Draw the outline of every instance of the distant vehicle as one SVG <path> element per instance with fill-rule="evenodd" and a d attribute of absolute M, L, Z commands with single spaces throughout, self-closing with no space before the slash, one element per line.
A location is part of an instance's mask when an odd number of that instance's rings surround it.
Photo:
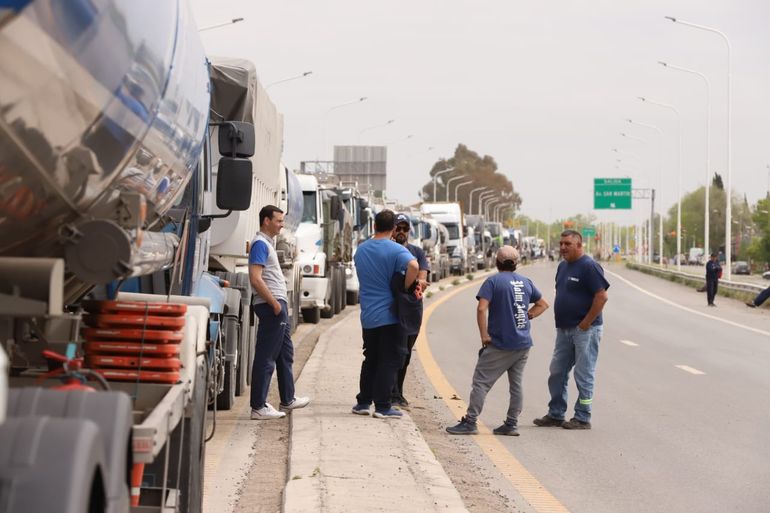
<path fill-rule="evenodd" d="M 732 271 L 733 274 L 737 274 L 750 275 L 751 273 L 750 267 L 748 263 L 744 261 L 737 261 L 733 264 Z"/>
<path fill-rule="evenodd" d="M 656 253 L 656 254 L 653 255 L 653 263 L 655 263 L 659 264 L 660 262 L 660 255 Z"/>
<path fill-rule="evenodd" d="M 687 261 L 688 264 L 693 265 L 700 265 L 704 263 L 704 258 L 705 252 L 703 248 L 692 247 L 689 250 Z"/>

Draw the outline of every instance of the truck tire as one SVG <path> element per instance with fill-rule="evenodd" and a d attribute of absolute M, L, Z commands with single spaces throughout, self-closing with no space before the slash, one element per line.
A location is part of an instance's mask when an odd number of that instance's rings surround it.
<path fill-rule="evenodd" d="M 328 305 L 321 310 L 321 318 L 330 319 L 338 312 L 336 309 L 336 296 L 337 298 L 336 289 L 336 277 L 335 268 L 332 266 L 329 271 L 329 282 L 327 286 L 327 289 L 329 293 Z"/>
<path fill-rule="evenodd" d="M 320 308 L 315 307 L 313 308 L 308 308 L 302 309 L 303 322 L 312 324 L 316 324 L 320 322 L 321 314 Z"/>
<path fill-rule="evenodd" d="M 339 287 L 338 303 L 340 311 L 345 310 L 347 305 L 346 290 L 346 276 L 344 267 L 341 267 L 338 269 Z"/>
<path fill-rule="evenodd" d="M 357 305 L 359 302 L 359 292 L 357 291 L 346 291 L 346 301 L 348 305 Z"/>
<path fill-rule="evenodd" d="M 217 410 L 227 411 L 231 409 L 235 401 L 235 392 L 237 377 L 236 372 L 237 370 L 234 362 L 225 362 L 224 369 L 224 384 L 222 392 L 219 393 L 217 397 Z"/>

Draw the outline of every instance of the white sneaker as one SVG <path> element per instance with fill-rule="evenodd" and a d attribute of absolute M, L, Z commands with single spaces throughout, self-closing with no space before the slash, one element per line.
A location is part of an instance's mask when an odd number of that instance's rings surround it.
<path fill-rule="evenodd" d="M 258 410 L 252 409 L 251 414 L 251 420 L 267 420 L 281 418 L 286 416 L 286 413 L 275 410 L 273 406 L 266 402 L 265 406 Z"/>
<path fill-rule="evenodd" d="M 295 397 L 293 401 L 287 405 L 281 403 L 278 408 L 282 411 L 290 411 L 294 409 L 304 408 L 306 406 L 310 403 L 310 398 L 306 397 Z"/>

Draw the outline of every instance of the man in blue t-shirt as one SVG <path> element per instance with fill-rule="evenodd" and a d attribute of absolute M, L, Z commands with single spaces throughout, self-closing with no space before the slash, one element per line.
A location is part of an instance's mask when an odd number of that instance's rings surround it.
<path fill-rule="evenodd" d="M 403 365 L 399 371 L 392 395 L 392 403 L 405 408 L 409 404 L 403 394 L 403 386 L 412 351 L 418 335 L 422 319 L 422 296 L 428 285 L 427 278 L 430 271 L 430 265 L 422 248 L 408 242 L 408 238 L 411 230 L 411 219 L 405 214 L 401 213 L 396 216 L 395 223 L 395 228 L 393 240 L 404 247 L 416 258 L 418 265 L 419 300 L 412 299 L 408 304 L 414 305 L 415 311 L 407 314 L 415 318 L 414 323 L 418 326 L 406 333 L 407 339 L 407 353 Z M 406 307 L 399 303 L 400 310 Z M 400 312 L 400 316 L 406 312 Z"/>
<path fill-rule="evenodd" d="M 482 410 L 487 393 L 504 372 L 508 373 L 510 398 L 506 419 L 503 424 L 492 431 L 497 435 L 518 436 L 517 423 L 523 402 L 522 377 L 529 351 L 533 344 L 530 332 L 530 320 L 542 314 L 549 306 L 530 279 L 515 272 L 519 256 L 518 251 L 511 246 L 503 246 L 497 252 L 496 265 L 499 272 L 485 280 L 477 295 L 477 319 L 482 345 L 474 372 L 470 397 L 466 414 L 457 425 L 445 429 L 451 434 L 477 434 L 476 421 Z"/>
<path fill-rule="evenodd" d="M 357 403 L 352 409 L 352 414 L 369 415 L 371 402 L 375 404 L 374 416 L 380 418 L 400 418 L 402 414 L 399 410 L 392 408 L 391 395 L 398 371 L 401 367 L 406 353 L 406 338 L 399 326 L 399 320 L 393 307 L 394 298 L 391 286 L 391 279 L 395 273 L 404 273 L 404 289 L 410 289 L 418 277 L 418 263 L 407 249 L 391 240 L 395 226 L 395 214 L 389 210 L 384 210 L 375 215 L 375 236 L 359 246 L 354 257 L 359 283 L 364 360 L 362 364 L 360 378 L 360 390 L 357 396 Z"/>
<path fill-rule="evenodd" d="M 534 424 L 541 427 L 550 426 L 568 429 L 591 429 L 590 420 L 594 389 L 594 377 L 603 325 L 602 310 L 608 299 L 607 291 L 609 284 L 600 265 L 584 253 L 581 234 L 573 230 L 566 230 L 561 234 L 560 251 L 563 260 L 557 268 L 554 313 L 557 333 L 548 382 L 550 397 L 548 414 L 534 420 Z M 569 373 L 573 367 L 575 380 L 578 390 L 578 397 L 574 409 L 574 417 L 568 421 L 564 420 L 567 409 Z"/>

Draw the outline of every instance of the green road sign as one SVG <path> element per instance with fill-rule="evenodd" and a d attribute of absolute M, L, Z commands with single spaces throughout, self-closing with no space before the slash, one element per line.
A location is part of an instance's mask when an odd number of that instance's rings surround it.
<path fill-rule="evenodd" d="M 594 209 L 632 209 L 632 180 L 629 178 L 594 178 Z"/>
<path fill-rule="evenodd" d="M 595 228 L 593 227 L 583 227 L 582 230 L 582 238 L 587 239 L 595 237 L 596 233 Z"/>

